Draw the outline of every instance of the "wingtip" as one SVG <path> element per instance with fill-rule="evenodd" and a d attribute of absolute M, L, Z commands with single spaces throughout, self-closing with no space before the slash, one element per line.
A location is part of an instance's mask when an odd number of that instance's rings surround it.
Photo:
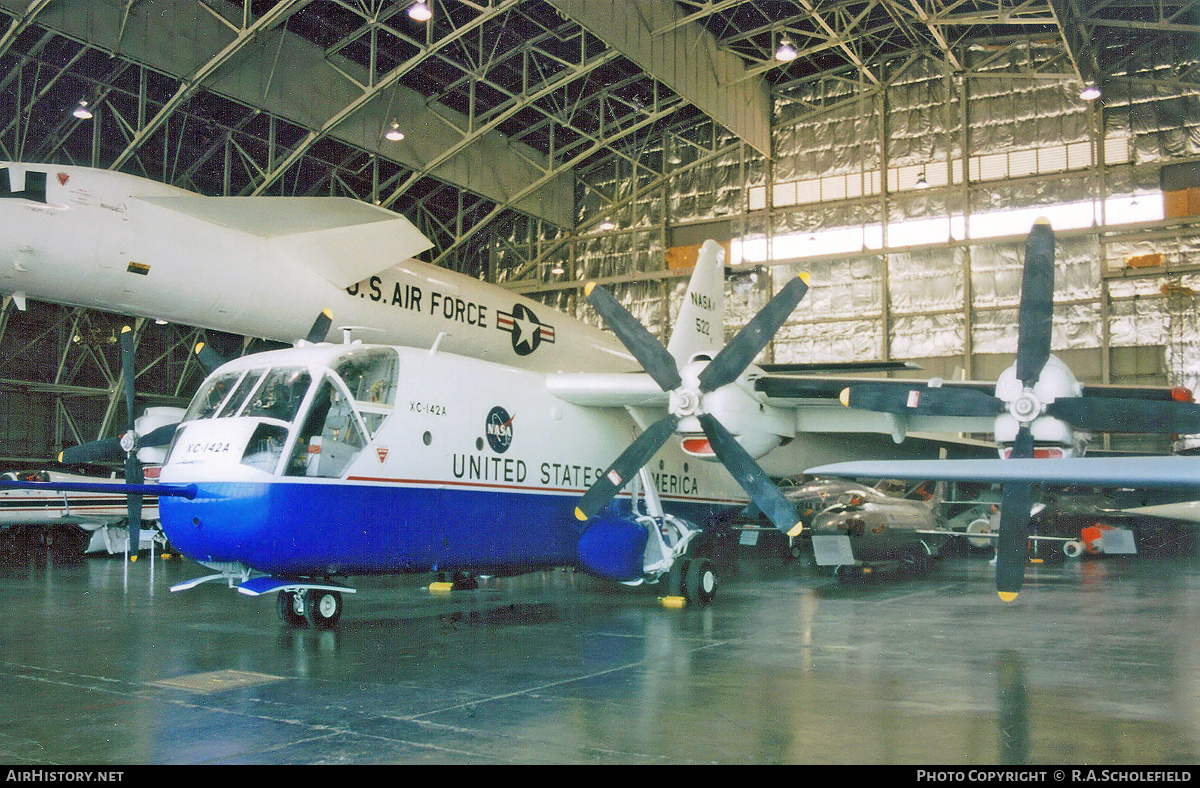
<path fill-rule="evenodd" d="M 1014 592 L 998 591 L 998 595 L 1001 600 L 1005 602 L 1011 602 L 1015 600 L 1018 596 L 1018 592 Z"/>

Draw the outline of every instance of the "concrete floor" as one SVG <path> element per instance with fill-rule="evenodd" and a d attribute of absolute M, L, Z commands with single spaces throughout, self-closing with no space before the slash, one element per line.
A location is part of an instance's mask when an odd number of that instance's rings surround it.
<path fill-rule="evenodd" d="M 288 630 L 277 621 L 272 598 L 250 599 L 215 584 L 172 595 L 167 586 L 204 572 L 186 560 L 132 563 L 102 556 L 63 566 L 35 554 L 0 567 L 0 687 L 0 762 L 12 764 L 311 763 L 656 763 L 1191 764 L 1200 760 L 1200 560 L 1106 558 L 1031 569 L 1026 591 L 1010 606 L 997 600 L 985 558 L 945 558 L 927 580 L 898 579 L 848 587 L 760 555 L 744 556 L 709 609 L 664 610 L 652 594 L 561 571 L 490 582 L 478 590 L 436 597 L 421 587 L 430 577 L 360 578 L 337 631 Z"/>

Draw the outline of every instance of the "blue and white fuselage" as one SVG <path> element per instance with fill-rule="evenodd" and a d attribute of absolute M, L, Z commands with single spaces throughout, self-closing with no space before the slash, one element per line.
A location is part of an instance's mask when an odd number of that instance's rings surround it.
<path fill-rule="evenodd" d="M 574 405 L 548 392 L 544 374 L 445 353 L 402 347 L 322 344 L 247 356 L 225 364 L 205 381 L 179 428 L 160 476 L 162 483 L 196 484 L 197 497 L 160 500 L 160 520 L 169 539 L 184 555 L 209 566 L 235 566 L 283 577 L 454 570 L 512 572 L 579 563 L 579 539 L 587 526 L 572 515 L 579 498 L 637 433 L 634 421 L 625 409 Z M 688 457 L 671 441 L 646 468 L 664 510 L 700 525 L 744 507 L 747 497 L 721 466 Z M 612 505 L 629 513 L 629 493 Z"/>

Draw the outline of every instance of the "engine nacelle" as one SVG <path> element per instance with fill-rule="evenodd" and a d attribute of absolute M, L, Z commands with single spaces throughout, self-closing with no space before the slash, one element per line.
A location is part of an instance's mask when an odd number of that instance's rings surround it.
<path fill-rule="evenodd" d="M 645 526 L 629 518 L 623 517 L 602 517 L 591 519 L 587 529 L 581 536 L 577 550 L 580 563 L 589 572 L 608 579 L 624 582 L 637 580 L 643 577 L 644 555 L 649 535 Z"/>
<path fill-rule="evenodd" d="M 1039 455 L 1068 457 L 1082 455 L 1090 438 L 1090 433 L 1074 430 L 1068 423 L 1042 414 L 1029 422 L 1029 429 L 1036 445 L 1035 456 Z M 1061 397 L 1077 397 L 1082 395 L 1083 388 L 1066 364 L 1052 354 L 1048 358 L 1033 389 L 1033 396 L 1041 407 Z M 996 417 L 994 424 L 994 439 L 1002 448 L 1000 454 L 1005 457 L 1022 424 L 1012 412 L 1005 412 Z M 1016 376 L 1016 365 L 1012 364 L 1000 375 L 996 383 L 995 396 L 1003 401 L 1011 403 L 1023 396 L 1024 385 Z"/>

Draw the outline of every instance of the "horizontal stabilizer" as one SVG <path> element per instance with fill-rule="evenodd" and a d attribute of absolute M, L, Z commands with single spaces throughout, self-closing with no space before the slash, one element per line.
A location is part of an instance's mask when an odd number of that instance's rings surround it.
<path fill-rule="evenodd" d="M 348 287 L 431 248 L 433 244 L 404 216 L 354 199 L 334 197 L 235 197 L 171 196 L 138 198 L 144 202 L 212 224 L 267 239 L 271 248 L 280 254 L 312 269 L 340 288 Z"/>
<path fill-rule="evenodd" d="M 1167 456 L 1163 457 L 1046 458 L 1036 459 L 869 461 L 852 461 L 809 468 L 806 473 L 820 476 L 837 476 L 857 478 L 891 478 L 948 481 L 956 480 L 995 483 L 1025 482 L 1058 485 L 1080 485 L 1128 488 L 1200 488 L 1200 457 Z"/>

